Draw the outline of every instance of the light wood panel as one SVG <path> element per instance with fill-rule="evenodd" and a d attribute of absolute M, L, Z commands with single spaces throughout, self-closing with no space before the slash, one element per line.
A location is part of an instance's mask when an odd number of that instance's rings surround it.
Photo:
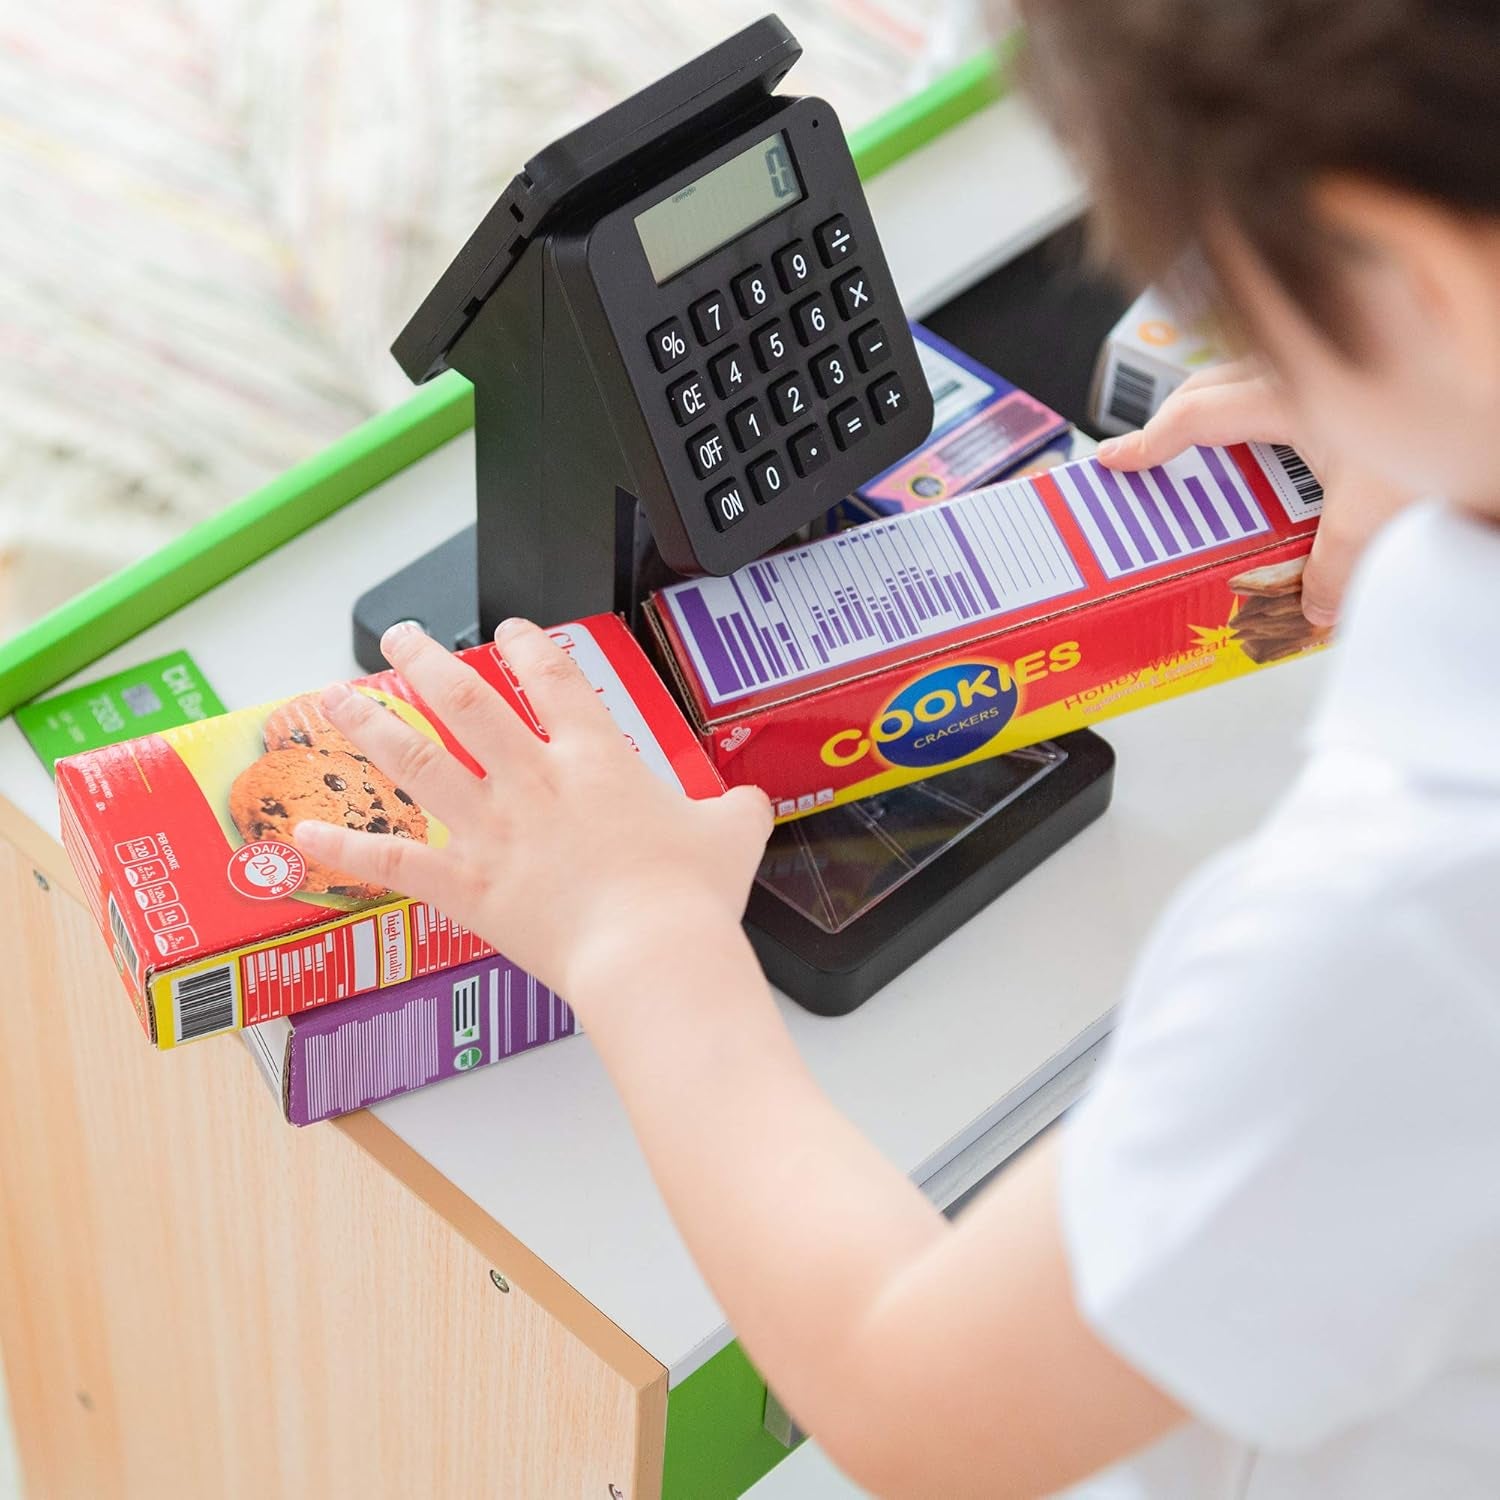
<path fill-rule="evenodd" d="M 666 1402 L 665 1370 L 370 1116 L 296 1132 L 282 1123 L 239 1041 L 225 1038 L 161 1056 L 147 1046 L 55 842 L 0 807 L 0 939 L 5 945 L 0 1011 L 0 1338 L 30 1500 L 171 1500 L 437 1496 L 609 1500 L 611 1487 L 632 1500 L 658 1494 Z M 492 1284 L 492 1268 L 508 1278 L 509 1293 Z"/>

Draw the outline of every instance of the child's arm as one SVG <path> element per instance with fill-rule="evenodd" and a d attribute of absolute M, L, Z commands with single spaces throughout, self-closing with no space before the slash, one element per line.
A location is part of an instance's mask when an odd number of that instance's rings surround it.
<path fill-rule="evenodd" d="M 504 626 L 499 643 L 551 739 L 541 743 L 474 673 L 412 628 L 387 637 L 385 653 L 490 773 L 484 782 L 368 698 L 333 689 L 324 702 L 335 723 L 453 830 L 445 850 L 307 823 L 296 834 L 317 858 L 435 903 L 568 997 L 611 1073 L 675 1222 L 758 1367 L 807 1428 L 854 1477 L 882 1494 L 1046 1494 L 1150 1441 L 1180 1420 L 1180 1408 L 1097 1341 L 1076 1312 L 1057 1213 L 1055 1152 L 1038 1148 L 953 1226 L 834 1109 L 800 1061 L 738 923 L 771 819 L 765 797 L 747 789 L 695 804 L 659 784 L 633 755 L 573 663 L 532 625 Z"/>

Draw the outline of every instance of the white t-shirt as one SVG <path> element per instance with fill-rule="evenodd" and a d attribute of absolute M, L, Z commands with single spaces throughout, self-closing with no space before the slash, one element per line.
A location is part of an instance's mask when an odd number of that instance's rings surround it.
<path fill-rule="evenodd" d="M 1072 1492 L 1092 1500 L 1493 1500 L 1500 1495 L 1500 530 L 1434 503 L 1399 517 L 1373 546 L 1354 587 L 1305 769 L 1261 831 L 1202 871 L 1177 898 L 1139 962 L 1106 1065 L 1064 1132 L 1061 1195 L 1064 1232 L 1082 1313 L 1101 1338 L 1191 1412 L 1197 1421 Z"/>

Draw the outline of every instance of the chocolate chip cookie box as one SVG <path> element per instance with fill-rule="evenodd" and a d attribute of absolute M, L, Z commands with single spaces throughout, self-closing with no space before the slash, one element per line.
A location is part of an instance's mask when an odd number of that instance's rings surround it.
<path fill-rule="evenodd" d="M 485 957 L 492 952 L 479 938 L 428 905 L 366 884 L 307 859 L 291 839 L 296 822 L 314 817 L 442 847 L 449 835 L 443 824 L 362 757 L 322 715 L 316 693 L 230 713 L 63 759 L 56 768 L 63 841 L 150 1040 L 162 1049 L 375 992 Z M 600 615 L 552 632 L 589 679 L 621 729 L 654 772 L 692 797 L 717 796 L 723 786 L 665 688 L 620 620 Z M 477 770 L 473 762 L 410 687 L 393 671 L 354 684 Z M 541 732 L 498 651 L 486 644 L 462 655 L 534 731 Z"/>
<path fill-rule="evenodd" d="M 302 1126 L 363 1108 L 403 1093 L 495 1063 L 579 1031 L 571 1009 L 549 989 L 500 956 L 491 956 L 444 972 L 406 981 L 393 987 L 247 1028 L 242 1035 L 289 1123 Z"/>
<path fill-rule="evenodd" d="M 729 576 L 680 582 L 654 595 L 647 612 L 659 660 L 676 684 L 704 747 L 727 782 L 760 784 L 784 821 L 1093 725 L 1102 719 L 1299 655 L 1324 641 L 1300 613 L 1300 571 L 1315 534 L 1323 496 L 1313 476 L 1292 449 L 1243 444 L 1229 449 L 1198 448 L 1144 474 L 1114 474 L 1091 457 L 867 524 L 765 558 Z"/>

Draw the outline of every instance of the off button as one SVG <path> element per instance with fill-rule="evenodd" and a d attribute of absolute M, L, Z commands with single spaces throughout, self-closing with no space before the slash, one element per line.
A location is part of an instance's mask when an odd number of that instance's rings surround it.
<path fill-rule="evenodd" d="M 739 522 L 747 511 L 743 487 L 739 481 L 729 481 L 710 491 L 706 498 L 707 507 L 712 521 L 718 531 L 726 531 Z"/>

